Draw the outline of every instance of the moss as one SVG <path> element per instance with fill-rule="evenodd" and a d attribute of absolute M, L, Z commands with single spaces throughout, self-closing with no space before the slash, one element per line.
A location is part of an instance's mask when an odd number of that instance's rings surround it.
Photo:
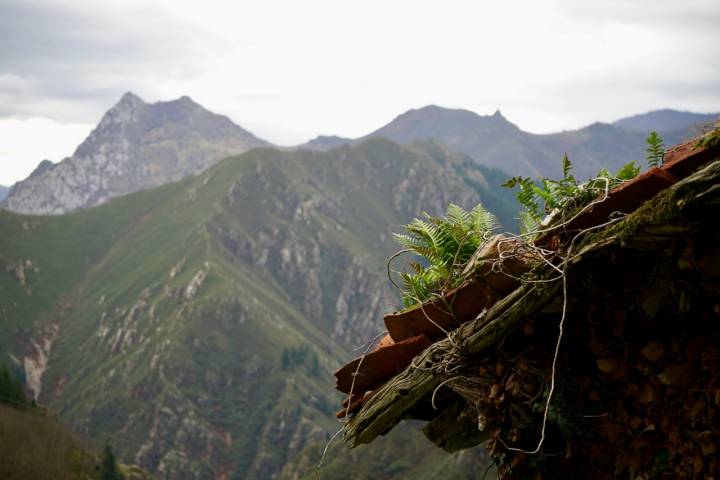
<path fill-rule="evenodd" d="M 708 148 L 714 147 L 720 144 L 720 119 L 718 122 L 719 126 L 718 126 L 712 131 L 700 138 L 695 146 Z"/>
<path fill-rule="evenodd" d="M 634 212 L 621 221 L 595 233 L 589 233 L 581 243 L 578 250 L 584 247 L 616 236 L 623 241 L 633 239 L 644 228 L 653 225 L 658 225 L 676 216 L 696 201 L 705 186 L 709 187 L 717 183 L 720 176 L 720 162 L 716 161 L 680 183 L 659 193 L 651 200 L 643 204 Z"/>

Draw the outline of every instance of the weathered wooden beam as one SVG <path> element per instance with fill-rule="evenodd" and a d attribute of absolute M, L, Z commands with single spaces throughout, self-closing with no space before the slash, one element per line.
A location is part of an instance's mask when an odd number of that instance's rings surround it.
<path fill-rule="evenodd" d="M 446 338 L 434 344 L 426 350 L 412 363 L 419 368 L 411 366 L 392 379 L 373 396 L 354 417 L 347 422 L 344 434 L 345 440 L 353 446 L 369 442 L 393 428 L 419 400 L 431 394 L 445 377 L 425 369 L 435 364 L 445 354 L 454 348 L 451 340 Z M 485 315 L 461 327 L 455 341 L 459 343 L 462 354 L 473 355 L 494 344 L 503 335 L 524 322 L 529 315 L 540 309 L 557 294 L 560 284 L 556 282 L 540 288 L 533 284 L 524 285 L 496 304 Z"/>
<path fill-rule="evenodd" d="M 496 344 L 505 336 L 541 310 L 560 293 L 562 284 L 559 280 L 548 284 L 529 284 L 529 287 L 519 289 L 515 292 L 523 294 L 510 307 L 500 313 L 496 317 L 479 328 L 470 328 L 464 329 L 460 334 L 463 355 L 475 356 Z M 545 267 L 545 273 L 550 276 L 555 271 Z"/>
<path fill-rule="evenodd" d="M 478 427 L 477 415 L 464 399 L 460 399 L 447 408 L 438 416 L 423 428 L 423 434 L 437 446 L 450 453 L 478 445 L 489 439 L 490 431 L 481 431 Z"/>

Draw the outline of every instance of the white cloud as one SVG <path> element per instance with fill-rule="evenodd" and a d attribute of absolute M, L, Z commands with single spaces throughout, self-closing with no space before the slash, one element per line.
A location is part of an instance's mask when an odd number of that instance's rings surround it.
<path fill-rule="evenodd" d="M 71 155 L 80 142 L 88 135 L 93 126 L 89 124 L 60 123 L 50 119 L 44 118 L 22 119 L 0 118 L 0 185 L 8 186 L 18 180 L 28 176 L 41 160 L 46 159 L 56 162 L 67 156 Z"/>
<path fill-rule="evenodd" d="M 546 132 L 570 128 L 663 107 L 705 111 L 720 111 L 720 56 L 714 46 L 720 43 L 720 3 L 714 0 L 673 0 L 651 3 L 634 0 L 611 0 L 593 3 L 562 0 L 513 2 L 370 0 L 362 2 L 269 0 L 236 2 L 175 0 L 5 2 L 0 8 L 0 27 L 7 39 L 0 47 L 0 117 L 13 118 L 49 117 L 61 123 L 93 123 L 128 89 L 150 102 L 188 95 L 208 108 L 227 115 L 259 136 L 280 144 L 298 143 L 318 134 L 364 135 L 406 110 L 432 103 L 470 109 L 487 115 L 499 107 L 509 119 L 529 131 Z"/>

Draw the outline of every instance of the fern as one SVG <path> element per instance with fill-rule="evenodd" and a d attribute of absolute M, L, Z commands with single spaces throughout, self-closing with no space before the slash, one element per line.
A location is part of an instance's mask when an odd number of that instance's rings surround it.
<path fill-rule="evenodd" d="M 516 196 L 518 201 L 524 208 L 520 215 L 521 230 L 523 234 L 533 238 L 533 232 L 538 232 L 554 220 L 553 215 L 558 212 L 569 210 L 586 204 L 594 199 L 599 194 L 618 185 L 624 181 L 634 178 L 639 173 L 640 169 L 634 161 L 625 165 L 614 174 L 605 169 L 600 170 L 597 175 L 585 182 L 579 183 L 572 173 L 573 166 L 566 153 L 562 159 L 562 166 L 563 178 L 559 180 L 543 178 L 536 182 L 528 178 L 522 177 L 514 177 L 505 182 L 502 186 L 509 188 L 519 187 Z M 549 213 L 550 217 L 546 218 Z"/>
<path fill-rule="evenodd" d="M 616 174 L 616 177 L 621 180 L 629 180 L 635 177 L 640 173 L 640 167 L 633 161 L 623 166 Z"/>
<path fill-rule="evenodd" d="M 564 153 L 563 160 L 562 158 L 563 166 L 563 179 L 567 179 L 571 177 L 570 172 L 572 168 L 572 164 L 569 159 L 567 153 Z"/>
<path fill-rule="evenodd" d="M 393 238 L 404 248 L 415 254 L 421 260 L 408 262 L 409 271 L 400 273 L 402 284 L 400 288 L 404 307 L 409 307 L 419 302 L 423 302 L 447 289 L 456 287 L 463 281 L 462 272 L 471 256 L 498 225 L 496 218 L 479 204 L 469 212 L 454 204 L 450 204 L 444 217 L 433 217 L 424 212 L 422 219 L 413 219 L 405 228 L 405 232 L 393 234 Z"/>
<path fill-rule="evenodd" d="M 656 131 L 652 131 L 646 140 L 647 147 L 646 150 L 646 159 L 649 166 L 654 167 L 658 167 L 662 165 L 665 152 L 662 138 L 658 135 Z"/>
<path fill-rule="evenodd" d="M 540 222 L 529 212 L 526 210 L 521 212 L 519 217 L 520 223 L 520 228 L 521 234 L 526 235 L 530 235 L 540 229 Z"/>
<path fill-rule="evenodd" d="M 533 218 L 536 218 L 540 216 L 540 209 L 536 194 L 533 188 L 534 186 L 532 179 L 524 177 L 513 177 L 505 182 L 502 186 L 511 189 L 517 186 L 519 190 L 516 195 L 518 202 L 525 208 L 525 212 Z"/>

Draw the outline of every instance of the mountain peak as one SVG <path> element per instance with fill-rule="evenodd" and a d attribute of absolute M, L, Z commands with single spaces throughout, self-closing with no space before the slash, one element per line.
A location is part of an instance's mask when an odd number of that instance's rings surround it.
<path fill-rule="evenodd" d="M 446 121 L 458 121 L 472 124 L 476 124 L 484 119 L 501 120 L 505 123 L 510 123 L 498 108 L 492 115 L 480 115 L 470 110 L 454 108 L 448 108 L 432 104 L 416 109 L 412 109 L 398 116 L 395 120 L 404 120 L 434 119 Z"/>
<path fill-rule="evenodd" d="M 53 162 L 47 159 L 43 159 L 38 165 L 31 173 L 29 176 L 29 178 L 35 177 L 41 175 L 46 171 L 50 169 L 54 166 Z"/>
<path fill-rule="evenodd" d="M 128 91 L 121 97 L 117 105 L 135 106 L 140 105 L 144 105 L 145 103 L 139 96 L 132 92 Z"/>
<path fill-rule="evenodd" d="M 418 109 L 412 109 L 399 116 L 422 115 L 465 115 L 470 114 L 475 116 L 479 116 L 476 113 L 465 109 L 459 109 L 449 108 L 441 106 L 434 104 L 430 104 L 425 106 Z"/>
<path fill-rule="evenodd" d="M 182 110 L 188 112 L 206 112 L 212 114 L 200 104 L 196 102 L 189 96 L 184 95 L 174 100 L 163 102 L 158 102 L 158 106 L 162 108 L 173 108 Z"/>
<path fill-rule="evenodd" d="M 351 144 L 353 140 L 349 138 L 342 137 L 335 135 L 320 135 L 303 144 L 302 144 L 297 147 L 301 149 L 318 150 L 328 150 L 343 145 Z"/>
<path fill-rule="evenodd" d="M 488 115 L 482 116 L 472 111 L 464 109 L 454 109 L 433 105 L 428 105 L 418 109 L 410 110 L 396 117 L 393 121 L 368 135 L 369 136 L 383 136 L 401 144 L 405 144 L 429 138 L 434 138 L 443 142 L 452 147 L 457 140 L 465 135 L 480 139 L 478 135 L 489 140 L 495 137 L 499 132 L 514 132 L 519 130 L 516 126 L 507 120 L 498 110 L 492 116 Z"/>
<path fill-rule="evenodd" d="M 125 125 L 136 119 L 140 111 L 147 105 L 140 97 L 133 93 L 128 91 L 120 99 L 111 109 L 107 111 L 96 128 L 96 131 L 104 131 L 118 126 Z"/>
<path fill-rule="evenodd" d="M 450 110 L 446 108 L 435 104 L 431 104 L 424 106 L 417 109 L 412 109 L 405 113 L 422 112 L 426 112 L 424 113 L 433 112 L 442 112 L 448 110 Z"/>
<path fill-rule="evenodd" d="M 147 103 L 134 93 L 128 91 L 102 118 L 97 126 L 69 157 L 56 164 L 44 161 L 27 180 L 18 182 L 6 201 L 9 209 L 17 212 L 40 214 L 57 214 L 97 205 L 117 196 L 179 180 L 188 175 L 199 173 L 223 158 L 241 153 L 252 148 L 269 145 L 223 116 L 210 112 L 187 96 L 172 100 Z"/>
<path fill-rule="evenodd" d="M 720 113 L 714 113 L 700 114 L 691 112 L 668 109 L 660 109 L 641 114 L 623 118 L 614 122 L 613 125 L 632 131 L 648 133 L 653 130 L 660 132 L 666 132 L 676 130 L 686 130 L 697 126 L 714 123 L 717 119 Z"/>

